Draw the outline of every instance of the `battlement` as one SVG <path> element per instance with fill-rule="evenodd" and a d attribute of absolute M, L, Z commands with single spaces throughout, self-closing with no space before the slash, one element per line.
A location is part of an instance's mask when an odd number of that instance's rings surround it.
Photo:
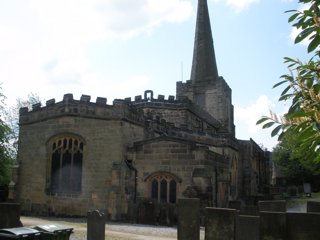
<path fill-rule="evenodd" d="M 153 108 L 172 110 L 185 110 L 190 112 L 217 129 L 220 127 L 220 123 L 209 114 L 195 105 L 187 98 L 181 98 L 177 100 L 171 95 L 167 98 L 163 95 L 159 95 L 155 98 L 152 90 L 145 90 L 143 97 L 141 95 L 135 96 L 133 101 L 131 98 L 119 99 L 115 99 L 112 105 L 107 105 L 107 98 L 97 97 L 96 102 L 91 102 L 91 95 L 82 95 L 79 100 L 75 100 L 72 94 L 69 93 L 64 95 L 62 101 L 58 102 L 54 99 L 47 100 L 45 106 L 41 106 L 41 103 L 33 104 L 31 111 L 26 107 L 20 109 L 20 124 L 30 124 L 35 122 L 44 121 L 48 119 L 56 118 L 64 116 L 70 116 L 101 119 L 112 120 L 121 119 L 131 121 L 142 125 L 148 117 L 143 114 L 143 109 Z M 164 131 L 167 127 L 165 127 L 158 125 L 160 131 Z"/>
<path fill-rule="evenodd" d="M 96 102 L 91 102 L 91 96 L 87 95 L 82 95 L 79 101 L 73 98 L 73 94 L 69 94 L 65 94 L 62 101 L 57 103 L 55 99 L 51 99 L 47 101 L 45 106 L 41 106 L 41 103 L 37 103 L 32 105 L 32 109 L 30 111 L 27 107 L 21 108 L 19 112 L 20 116 L 19 124 L 29 124 L 35 122 L 43 121 L 48 119 L 60 117 L 65 116 L 74 116 L 91 118 L 104 119 L 127 119 L 131 121 L 143 123 L 143 115 L 137 111 L 133 111 L 128 104 L 123 101 L 114 101 L 113 105 L 107 105 L 107 98 L 97 97 Z"/>
<path fill-rule="evenodd" d="M 166 107 L 174 105 L 181 107 L 181 101 L 176 101 L 174 96 L 170 96 L 166 99 L 164 95 L 158 95 L 158 99 L 153 97 L 153 91 L 147 90 L 142 98 L 142 95 L 135 96 L 134 101 L 130 98 L 120 99 L 115 99 L 112 105 L 107 105 L 107 98 L 101 97 L 97 97 L 95 102 L 91 102 L 91 95 L 82 95 L 79 100 L 74 99 L 73 94 L 69 93 L 64 95 L 62 101 L 58 102 L 54 99 L 47 100 L 45 106 L 40 103 L 33 104 L 31 110 L 26 107 L 21 108 L 19 112 L 20 116 L 20 124 L 26 124 L 45 120 L 50 118 L 54 118 L 62 116 L 75 116 L 106 119 L 126 119 L 128 120 L 142 123 L 144 118 L 143 114 L 137 106 L 142 105 L 147 103 L 152 105 L 153 104 L 166 106 Z"/>

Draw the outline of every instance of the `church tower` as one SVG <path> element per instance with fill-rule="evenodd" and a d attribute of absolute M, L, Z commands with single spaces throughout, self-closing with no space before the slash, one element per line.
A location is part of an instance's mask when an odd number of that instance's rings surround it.
<path fill-rule="evenodd" d="M 198 0 L 197 18 L 196 25 L 192 66 L 190 80 L 185 83 L 177 82 L 176 90 L 177 100 L 186 97 L 206 111 L 221 123 L 222 127 L 221 132 L 230 134 L 233 137 L 235 137 L 235 132 L 232 99 L 232 91 L 224 79 L 218 75 L 218 72 L 212 35 L 207 0 Z"/>

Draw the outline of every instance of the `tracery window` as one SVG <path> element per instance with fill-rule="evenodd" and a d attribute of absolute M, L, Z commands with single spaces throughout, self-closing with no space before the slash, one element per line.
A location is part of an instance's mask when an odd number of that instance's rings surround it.
<path fill-rule="evenodd" d="M 77 193 L 81 192 L 82 174 L 83 153 L 84 145 L 83 141 L 79 137 L 71 136 L 63 137 L 57 138 L 50 142 L 49 147 L 50 151 L 50 159 L 51 164 L 49 164 L 50 168 L 50 184 L 49 188 L 51 193 Z"/>
<path fill-rule="evenodd" d="M 177 181 L 174 177 L 167 174 L 161 173 L 162 174 L 157 174 L 150 177 L 148 181 L 150 184 L 150 192 L 151 198 L 157 200 L 158 202 L 175 203 L 177 198 Z"/>

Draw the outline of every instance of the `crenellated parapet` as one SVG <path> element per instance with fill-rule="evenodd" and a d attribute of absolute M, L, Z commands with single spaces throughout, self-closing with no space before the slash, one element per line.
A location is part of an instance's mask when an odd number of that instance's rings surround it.
<path fill-rule="evenodd" d="M 65 94 L 62 101 L 57 102 L 53 99 L 46 101 L 46 106 L 41 106 L 41 103 L 33 104 L 31 111 L 26 107 L 20 109 L 19 113 L 20 117 L 19 124 L 30 124 L 35 122 L 44 121 L 48 119 L 56 118 L 65 116 L 69 116 L 91 118 L 111 120 L 114 119 L 125 119 L 139 123 L 143 124 L 144 120 L 143 113 L 142 115 L 140 110 L 134 109 L 124 100 L 115 100 L 112 105 L 107 105 L 107 98 L 97 97 L 96 102 L 91 102 L 91 96 L 87 95 L 82 95 L 79 101 L 73 98 L 73 94 Z"/>
<path fill-rule="evenodd" d="M 153 91 L 147 89 L 143 95 L 135 96 L 133 101 L 131 98 L 119 99 L 115 99 L 112 105 L 107 105 L 107 98 L 97 97 L 95 102 L 91 102 L 91 95 L 82 95 L 79 100 L 74 99 L 72 94 L 65 94 L 62 101 L 58 102 L 54 99 L 47 100 L 45 106 L 41 106 L 41 102 L 33 105 L 31 110 L 25 107 L 20 109 L 20 124 L 30 124 L 50 119 L 68 116 L 99 119 L 106 120 L 124 120 L 143 125 L 153 133 L 174 135 L 177 132 L 203 133 L 212 135 L 218 132 L 220 127 L 220 122 L 215 119 L 209 114 L 186 98 L 175 99 L 175 96 L 170 95 L 167 99 L 164 95 L 154 96 Z"/>

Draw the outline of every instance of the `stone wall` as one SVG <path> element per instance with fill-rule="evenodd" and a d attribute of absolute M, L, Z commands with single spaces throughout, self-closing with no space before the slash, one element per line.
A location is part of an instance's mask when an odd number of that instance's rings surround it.
<path fill-rule="evenodd" d="M 41 214 L 50 213 L 61 215 L 68 213 L 68 215 L 86 215 L 87 211 L 91 209 L 101 209 L 105 210 L 110 214 L 112 218 L 116 218 L 119 213 L 127 211 L 127 207 L 126 198 L 123 186 L 125 171 L 126 147 L 132 144 L 133 141 L 143 139 L 144 133 L 143 128 L 138 125 L 129 122 L 118 120 L 107 120 L 81 117 L 67 116 L 63 116 L 58 118 L 49 119 L 45 121 L 40 121 L 36 123 L 26 123 L 22 122 L 20 129 L 19 150 L 18 161 L 20 165 L 19 191 L 22 211 L 37 213 Z M 50 173 L 50 167 L 48 167 L 50 147 L 46 145 L 51 138 L 58 135 L 62 136 L 66 134 L 80 136 L 84 141 L 82 182 L 81 193 L 77 194 L 70 194 L 52 195 L 48 193 L 48 188 L 47 183 Z"/>
<path fill-rule="evenodd" d="M 203 147 L 197 146 L 193 143 L 177 139 L 163 137 L 156 139 L 138 143 L 130 150 L 133 162 L 138 171 L 137 194 L 138 198 L 150 198 L 150 185 L 147 178 L 158 172 L 169 173 L 175 175 L 179 182 L 177 188 L 177 198 L 182 197 L 199 197 L 206 201 L 208 206 L 216 206 L 216 200 L 215 195 L 219 192 L 217 181 L 228 183 L 225 190 L 221 188 L 221 192 L 228 191 L 229 183 L 229 162 L 221 155 L 210 151 L 208 147 Z M 228 194 L 220 205 L 226 206 L 228 198 Z"/>
<path fill-rule="evenodd" d="M 178 82 L 176 87 L 177 97 L 178 101 L 180 99 L 187 98 L 197 104 L 205 110 L 212 116 L 213 116 L 222 123 L 222 128 L 233 136 L 235 136 L 234 116 L 233 113 L 234 111 L 231 98 L 231 89 L 223 78 L 220 77 L 214 81 L 204 82 L 200 84 L 192 84 L 191 81 L 187 81 L 186 83 Z"/>

